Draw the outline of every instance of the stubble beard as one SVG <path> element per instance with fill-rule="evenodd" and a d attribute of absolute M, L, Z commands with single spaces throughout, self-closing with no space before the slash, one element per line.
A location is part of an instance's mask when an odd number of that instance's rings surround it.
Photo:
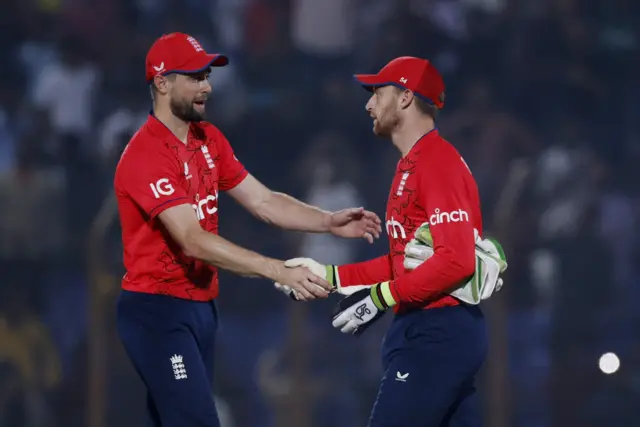
<path fill-rule="evenodd" d="M 170 107 L 172 114 L 181 120 L 185 122 L 199 122 L 205 120 L 205 114 L 199 112 L 195 110 L 193 102 L 177 101 L 172 99 L 170 102 Z"/>

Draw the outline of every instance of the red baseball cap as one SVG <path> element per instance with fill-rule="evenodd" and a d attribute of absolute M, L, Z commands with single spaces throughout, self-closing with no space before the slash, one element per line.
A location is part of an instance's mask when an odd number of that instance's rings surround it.
<path fill-rule="evenodd" d="M 173 32 L 175 33 L 166 34 L 157 39 L 150 48 L 146 57 L 146 81 L 151 82 L 156 75 L 165 75 L 173 73 L 189 74 L 203 71 L 213 66 L 223 66 L 227 65 L 229 61 L 226 56 L 219 54 L 208 54 L 197 40 L 188 34 Z"/>
<path fill-rule="evenodd" d="M 376 87 L 386 86 L 390 85 L 409 90 L 415 93 L 416 95 L 439 108 L 443 108 L 445 96 L 445 86 L 442 78 L 439 72 L 431 62 L 427 60 L 408 56 L 404 56 L 392 60 L 386 65 L 376 74 L 358 74 L 354 75 L 355 79 L 366 89 L 370 91 Z"/>

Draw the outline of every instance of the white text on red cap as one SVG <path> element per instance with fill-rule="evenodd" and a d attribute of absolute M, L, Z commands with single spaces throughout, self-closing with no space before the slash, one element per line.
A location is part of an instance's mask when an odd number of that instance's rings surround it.
<path fill-rule="evenodd" d="M 204 50 L 198 41 L 193 38 L 194 37 L 188 36 L 187 39 L 191 45 L 192 45 L 196 52 L 200 52 Z"/>

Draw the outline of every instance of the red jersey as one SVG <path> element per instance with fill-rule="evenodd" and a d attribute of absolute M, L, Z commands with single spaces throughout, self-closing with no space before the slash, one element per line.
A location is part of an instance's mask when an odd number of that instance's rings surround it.
<path fill-rule="evenodd" d="M 475 248 L 474 227 L 482 236 L 482 223 L 478 190 L 470 170 L 457 150 L 434 130 L 422 137 L 398 163 L 387 203 L 386 223 L 390 252 L 385 256 L 361 263 L 340 266 L 339 275 L 342 286 L 361 284 L 371 284 L 390 280 L 391 293 L 397 302 L 396 311 L 422 307 L 428 308 L 457 305 L 459 301 L 446 293 L 475 272 Z M 405 270 L 403 265 L 405 245 L 414 237 L 415 230 L 425 222 L 429 223 L 434 245 L 434 255 L 415 270 Z"/>
<path fill-rule="evenodd" d="M 117 166 L 114 183 L 121 223 L 126 273 L 122 281 L 122 289 L 138 292 L 170 295 L 175 297 L 200 301 L 210 301 L 218 295 L 218 276 L 216 268 L 202 261 L 185 256 L 178 244 L 173 240 L 157 216 L 167 208 L 187 203 L 193 207 L 203 229 L 214 234 L 218 234 L 218 192 L 232 189 L 247 176 L 247 171 L 234 155 L 231 146 L 223 134 L 213 125 L 203 122 L 190 124 L 187 144 L 182 143 L 171 131 L 151 114 L 146 122 L 133 137 L 125 149 Z"/>

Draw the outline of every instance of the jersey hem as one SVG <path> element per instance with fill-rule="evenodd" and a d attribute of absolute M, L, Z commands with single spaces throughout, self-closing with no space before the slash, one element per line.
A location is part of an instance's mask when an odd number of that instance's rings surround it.
<path fill-rule="evenodd" d="M 422 310 L 426 310 L 445 307 L 456 306 L 461 304 L 459 300 L 454 297 L 449 295 L 446 295 L 436 300 L 423 305 L 419 304 L 414 304 L 403 302 L 398 303 L 398 305 L 394 306 L 394 314 L 401 314 L 413 311 Z"/>
<path fill-rule="evenodd" d="M 209 302 L 214 300 L 218 297 L 218 292 L 213 292 L 207 289 L 194 288 L 190 289 L 173 289 L 169 292 L 161 291 L 157 289 L 153 289 L 151 285 L 143 286 L 137 285 L 133 285 L 127 282 L 122 282 L 122 289 L 131 292 L 156 295 L 162 295 L 180 299 L 202 302 Z"/>

